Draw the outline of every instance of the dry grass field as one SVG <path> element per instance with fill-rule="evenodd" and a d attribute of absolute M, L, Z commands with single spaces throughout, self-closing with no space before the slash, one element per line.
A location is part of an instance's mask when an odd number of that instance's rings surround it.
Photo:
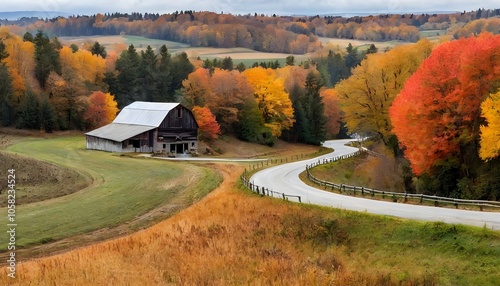
<path fill-rule="evenodd" d="M 500 265 L 498 260 L 500 235 L 485 230 L 479 238 L 473 231 L 437 223 L 411 223 L 395 219 L 289 203 L 280 200 L 264 198 L 239 190 L 241 186 L 238 179 L 243 167 L 227 164 L 211 164 L 224 175 L 224 181 L 218 188 L 196 204 L 182 211 L 176 215 L 147 229 L 128 236 L 96 244 L 58 255 L 24 262 L 17 266 L 17 278 L 13 281 L 5 275 L 5 269 L 0 270 L 0 284 L 19 285 L 276 285 L 493 285 L 498 275 L 491 271 Z M 474 258 L 468 258 L 468 253 L 476 253 Z M 481 260 L 482 266 L 474 266 Z"/>

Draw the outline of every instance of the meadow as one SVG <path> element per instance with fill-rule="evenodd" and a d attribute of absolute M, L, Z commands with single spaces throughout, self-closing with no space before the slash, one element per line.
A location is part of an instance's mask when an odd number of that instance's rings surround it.
<path fill-rule="evenodd" d="M 128 236 L 96 244 L 58 255 L 20 263 L 17 267 L 17 277 L 14 281 L 5 275 L 6 268 L 1 269 L 0 283 L 14 285 L 380 285 L 496 285 L 500 278 L 500 233 L 485 229 L 436 223 L 410 221 L 388 217 L 294 203 L 256 195 L 243 188 L 238 177 L 244 167 L 228 164 L 212 165 L 225 177 L 222 184 L 200 201 L 175 215 L 151 227 Z"/>
<path fill-rule="evenodd" d="M 204 196 L 216 187 L 220 183 L 221 177 L 211 169 L 191 164 L 158 160 L 133 158 L 105 152 L 86 150 L 84 136 L 63 136 L 51 138 L 27 138 L 6 148 L 9 153 L 19 157 L 26 156 L 58 166 L 72 169 L 88 182 L 88 186 L 74 193 L 43 201 L 16 206 L 17 237 L 16 241 L 17 247 L 29 247 L 39 244 L 45 244 L 63 239 L 93 232 L 99 230 L 106 230 L 121 226 L 119 233 L 114 235 L 123 235 L 149 226 L 167 217 Z M 16 168 L 16 173 L 20 176 L 25 172 L 31 172 L 31 164 Z M 4 250 L 7 242 L 1 241 L 0 246 Z M 23 183 L 19 182 L 16 187 L 23 188 Z M 0 212 L 7 213 L 6 208 L 0 208 Z M 154 212 L 161 207 L 162 211 Z M 72 184 L 72 180 L 65 183 Z"/>

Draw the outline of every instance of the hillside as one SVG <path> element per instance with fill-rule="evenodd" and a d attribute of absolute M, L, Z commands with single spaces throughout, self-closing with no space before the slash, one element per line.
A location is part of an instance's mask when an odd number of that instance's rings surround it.
<path fill-rule="evenodd" d="M 93 245 L 59 255 L 23 263 L 18 266 L 18 283 L 38 285 L 64 284 L 87 285 L 212 285 L 244 284 L 261 285 L 427 285 L 494 285 L 499 278 L 497 270 L 500 265 L 500 234 L 483 229 L 453 226 L 440 223 L 420 223 L 359 213 L 300 205 L 257 196 L 242 189 L 237 178 L 243 167 L 228 165 L 214 165 L 225 177 L 221 186 L 198 203 L 174 216 L 148 229 L 129 236 Z M 8 276 L 1 274 L 0 283 L 9 283 Z"/>

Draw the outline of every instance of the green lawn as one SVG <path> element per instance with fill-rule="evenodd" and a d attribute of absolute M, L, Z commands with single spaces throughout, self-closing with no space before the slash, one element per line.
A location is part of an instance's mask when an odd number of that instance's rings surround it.
<path fill-rule="evenodd" d="M 132 158 L 106 152 L 85 150 L 85 137 L 61 137 L 53 139 L 30 139 L 7 148 L 8 152 L 13 152 L 74 169 L 92 181 L 90 187 L 66 196 L 41 202 L 16 207 L 16 245 L 21 246 L 47 242 L 103 228 L 116 226 L 129 221 L 155 207 L 173 201 L 186 205 L 203 196 L 216 187 L 222 179 L 209 169 L 182 163 L 175 163 L 161 160 Z M 3 239 L 0 244 L 0 248 L 5 249 L 7 243 Z M 7 214 L 6 208 L 1 208 L 0 213 Z M 16 173 L 22 173 L 23 169 L 17 169 Z M 198 177 L 192 181 L 192 176 Z"/>

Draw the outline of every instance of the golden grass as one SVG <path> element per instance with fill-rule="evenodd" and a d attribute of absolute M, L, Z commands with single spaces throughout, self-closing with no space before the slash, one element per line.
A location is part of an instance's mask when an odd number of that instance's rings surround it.
<path fill-rule="evenodd" d="M 17 265 L 17 279 L 7 277 L 5 268 L 0 270 L 0 284 L 7 285 L 222 285 L 396 285 L 395 281 L 385 272 L 357 270 L 343 244 L 348 239 L 342 230 L 327 227 L 323 222 L 324 210 L 320 209 L 305 210 L 303 206 L 265 198 L 238 191 L 238 177 L 243 167 L 225 164 L 216 164 L 226 178 L 221 186 L 196 204 L 174 216 L 152 227 L 129 236 L 93 245 L 58 255 L 24 262 Z M 404 279 L 400 285 L 417 285 L 419 280 Z M 330 236 L 330 231 L 336 235 Z"/>

